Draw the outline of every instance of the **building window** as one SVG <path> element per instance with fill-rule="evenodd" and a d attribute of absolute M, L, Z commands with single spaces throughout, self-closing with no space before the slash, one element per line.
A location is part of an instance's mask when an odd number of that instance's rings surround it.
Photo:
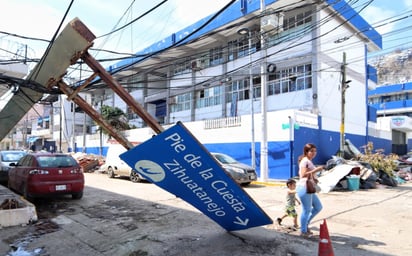
<path fill-rule="evenodd" d="M 204 89 L 196 92 L 196 108 L 200 108 L 212 106 L 221 104 L 221 100 L 222 88 L 221 86 L 216 86 L 216 87 Z"/>
<path fill-rule="evenodd" d="M 248 56 L 248 54 L 252 54 L 260 50 L 260 41 L 258 37 L 259 36 L 253 35 L 252 34 L 251 49 L 249 49 L 249 41 L 248 37 L 244 37 L 238 40 L 234 40 L 229 42 L 228 45 L 228 61 L 232 61 L 238 58 Z"/>
<path fill-rule="evenodd" d="M 128 92 L 132 92 L 136 90 L 144 88 L 145 85 L 143 81 L 142 82 L 142 77 L 139 75 L 134 75 L 129 79 L 128 79 L 126 84 L 123 84 L 123 85 L 127 90 Z"/>
<path fill-rule="evenodd" d="M 136 113 L 134 111 L 131 107 L 127 107 L 127 110 L 126 115 L 129 121 L 130 120 L 131 120 L 139 118 L 139 115 Z"/>
<path fill-rule="evenodd" d="M 186 110 L 190 110 L 191 106 L 192 94 L 190 91 L 189 93 L 185 93 L 180 95 L 175 96 L 171 98 L 171 102 L 173 102 L 174 103 L 169 106 L 171 106 L 170 111 L 173 112 L 177 112 Z"/>
<path fill-rule="evenodd" d="M 262 97 L 261 96 L 261 76 L 256 76 L 258 77 L 253 77 L 253 88 L 254 96 L 253 94 L 254 98 L 253 96 L 254 99 Z"/>
<path fill-rule="evenodd" d="M 219 65 L 223 63 L 223 52 L 221 47 L 215 47 L 217 48 L 210 49 L 210 66 L 214 66 Z"/>
<path fill-rule="evenodd" d="M 238 50 L 237 54 L 238 58 L 243 57 L 248 55 L 248 41 L 246 40 L 241 40 L 243 41 L 238 41 Z"/>
<path fill-rule="evenodd" d="M 301 65 L 289 68 L 279 70 L 273 74 L 268 76 L 268 95 L 274 95 L 284 93 L 292 92 L 312 88 L 312 79 L 311 64 L 304 64 L 306 65 Z"/>
<path fill-rule="evenodd" d="M 182 62 L 180 62 L 175 64 L 174 69 L 174 75 L 178 75 L 182 74 L 189 73 L 192 71 L 192 61 L 190 60 L 186 60 Z"/>
<path fill-rule="evenodd" d="M 300 26 L 311 23 L 312 21 L 312 12 L 310 11 L 305 11 L 303 12 L 291 14 L 286 14 L 288 15 L 284 18 L 283 29 L 283 30 L 287 30 L 295 28 L 299 26 Z"/>
<path fill-rule="evenodd" d="M 250 99 L 249 86 L 248 78 L 243 80 L 241 80 L 233 81 L 229 86 L 228 84 L 228 88 L 226 96 L 226 102 L 232 102 L 232 99 L 241 100 L 243 100 Z"/>
<path fill-rule="evenodd" d="M 229 41 L 228 44 L 228 61 L 232 61 L 236 59 L 237 59 L 237 43 L 238 41 L 236 40 L 232 40 L 234 41 Z"/>

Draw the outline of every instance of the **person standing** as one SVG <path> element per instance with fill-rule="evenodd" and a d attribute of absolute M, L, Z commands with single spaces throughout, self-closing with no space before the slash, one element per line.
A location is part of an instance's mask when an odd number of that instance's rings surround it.
<path fill-rule="evenodd" d="M 289 179 L 286 183 L 288 190 L 286 195 L 286 199 L 285 214 L 281 217 L 277 218 L 278 225 L 282 225 L 282 222 L 284 218 L 289 217 L 287 216 L 293 217 L 294 226 L 292 226 L 296 229 L 298 228 L 298 224 L 297 219 L 298 215 L 296 211 L 295 206 L 296 203 L 300 204 L 300 202 L 296 197 L 296 181 L 293 179 Z"/>
<path fill-rule="evenodd" d="M 315 158 L 317 151 L 316 145 L 309 143 L 304 146 L 303 150 L 303 154 L 299 158 L 299 179 L 296 190 L 298 197 L 300 198 L 302 210 L 300 218 L 301 230 L 301 235 L 307 237 L 313 234 L 308 227 L 312 219 L 321 211 L 323 207 L 321 201 L 316 193 L 308 194 L 306 188 L 306 182 L 309 176 L 317 174 L 316 173 L 320 171 L 325 167 L 321 166 L 316 167 L 311 160 Z"/>

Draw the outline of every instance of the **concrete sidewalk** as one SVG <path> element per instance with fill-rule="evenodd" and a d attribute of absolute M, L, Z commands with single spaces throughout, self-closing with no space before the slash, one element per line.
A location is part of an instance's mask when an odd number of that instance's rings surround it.
<path fill-rule="evenodd" d="M 2 207 L 0 209 L 0 228 L 3 227 L 22 225 L 37 221 L 38 219 L 35 207 L 33 204 L 23 198 L 22 196 L 18 195 L 4 186 L 0 184 L 0 203 Z"/>
<path fill-rule="evenodd" d="M 0 210 L 0 228 L 5 227 L 15 226 L 28 224 L 37 221 L 38 219 L 35 207 L 32 203 L 26 200 L 21 196 L 15 193 L 6 187 L 0 184 L 0 203 L 3 207 Z M 285 186 L 284 182 L 280 181 L 274 181 L 266 182 L 256 181 L 252 183 L 255 184 L 269 186 Z"/>

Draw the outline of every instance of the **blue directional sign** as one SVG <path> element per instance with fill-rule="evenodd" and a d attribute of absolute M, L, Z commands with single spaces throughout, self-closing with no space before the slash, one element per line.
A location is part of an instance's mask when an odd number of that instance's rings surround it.
<path fill-rule="evenodd" d="M 120 155 L 121 159 L 147 179 L 167 191 L 188 202 L 224 228 L 229 231 L 240 230 L 273 223 L 271 219 L 237 183 L 229 176 L 225 172 L 202 144 L 179 122 L 175 125 L 136 147 Z"/>

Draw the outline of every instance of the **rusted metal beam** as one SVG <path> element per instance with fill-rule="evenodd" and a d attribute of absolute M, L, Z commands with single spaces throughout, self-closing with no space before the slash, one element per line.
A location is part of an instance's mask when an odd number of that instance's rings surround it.
<path fill-rule="evenodd" d="M 97 75 L 97 73 L 93 73 L 82 85 L 76 88 L 70 96 L 68 96 L 68 99 L 69 101 L 73 99 L 72 98 L 76 95 L 92 81 Z"/>
<path fill-rule="evenodd" d="M 146 124 L 154 130 L 157 134 L 161 133 L 164 129 L 163 128 L 154 117 L 153 117 L 137 102 L 101 65 L 86 51 L 81 57 L 90 68 L 96 73 L 98 73 L 99 77 L 120 97 L 121 97 L 124 102 L 137 114 L 144 120 Z"/>
<path fill-rule="evenodd" d="M 58 84 L 60 90 L 64 92 L 67 96 L 72 98 L 72 101 L 82 108 L 85 113 L 89 115 L 96 123 L 102 127 L 115 139 L 122 145 L 127 149 L 131 149 L 135 146 L 130 142 L 122 135 L 103 119 L 99 112 L 95 110 L 80 96 L 72 89 L 66 84 L 61 80 Z"/>

